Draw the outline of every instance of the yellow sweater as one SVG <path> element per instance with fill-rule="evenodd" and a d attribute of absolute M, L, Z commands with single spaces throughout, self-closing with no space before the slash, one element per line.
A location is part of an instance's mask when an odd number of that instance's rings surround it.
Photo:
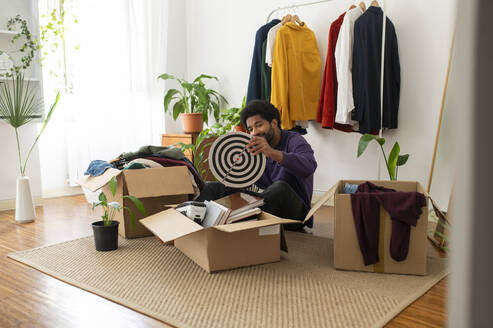
<path fill-rule="evenodd" d="M 272 75 L 271 103 L 279 109 L 281 117 L 281 125 L 283 129 L 290 129 L 296 126 L 294 121 L 299 120 L 316 120 L 320 90 L 321 62 L 316 39 L 314 34 L 305 24 L 297 25 L 296 23 L 288 22 L 278 30 L 276 36 L 273 56 Z"/>

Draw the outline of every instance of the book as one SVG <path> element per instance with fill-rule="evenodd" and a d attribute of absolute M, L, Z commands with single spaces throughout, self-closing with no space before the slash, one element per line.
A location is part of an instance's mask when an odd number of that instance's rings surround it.
<path fill-rule="evenodd" d="M 256 207 L 256 208 L 249 209 L 235 215 L 233 217 L 231 214 L 227 221 L 227 224 L 232 223 L 234 223 L 242 220 L 246 218 L 254 216 L 259 214 L 262 212 L 260 208 Z"/>
<path fill-rule="evenodd" d="M 229 217 L 232 211 L 231 209 L 213 200 L 211 200 L 210 203 L 221 210 L 221 214 L 217 219 L 214 225 L 219 225 L 226 224 L 227 220 Z"/>
<path fill-rule="evenodd" d="M 245 211 L 253 208 L 260 207 L 264 204 L 264 200 L 260 197 L 255 196 L 241 192 L 237 192 L 230 195 L 226 196 L 214 201 L 214 202 L 223 206 L 231 210 L 230 216 L 232 217 Z"/>
<path fill-rule="evenodd" d="M 204 218 L 202 222 L 202 226 L 206 228 L 212 226 L 216 225 L 216 221 L 223 215 L 223 210 L 219 207 L 209 201 L 205 201 L 204 203 L 206 206 L 206 212 Z"/>

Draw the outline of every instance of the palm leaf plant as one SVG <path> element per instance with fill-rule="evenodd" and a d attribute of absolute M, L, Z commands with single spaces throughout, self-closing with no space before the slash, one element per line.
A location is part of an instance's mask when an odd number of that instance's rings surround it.
<path fill-rule="evenodd" d="M 135 215 L 132 210 L 128 207 L 124 206 L 122 207 L 119 202 L 115 201 L 109 202 L 107 197 L 104 192 L 101 192 L 97 202 L 93 202 L 92 207 L 93 211 L 96 207 L 101 206 L 103 209 L 103 213 L 101 216 L 104 226 L 111 226 L 114 217 L 122 208 L 130 213 L 131 221 L 132 230 L 135 226 Z M 129 195 L 125 195 L 121 198 L 128 199 L 133 202 L 133 203 L 140 212 L 145 215 L 146 211 L 143 204 L 137 197 Z M 117 183 L 116 177 L 112 177 L 109 183 L 109 188 L 114 199 L 116 193 Z"/>
<path fill-rule="evenodd" d="M 19 165 L 21 175 L 25 176 L 26 165 L 33 150 L 44 130 L 50 120 L 58 102 L 60 94 L 57 93 L 54 103 L 51 105 L 43 123 L 42 127 L 27 154 L 26 158 L 23 161 L 20 147 L 19 134 L 19 128 L 30 122 L 36 118 L 40 118 L 43 108 L 43 103 L 42 99 L 37 97 L 35 88 L 32 87 L 29 81 L 26 81 L 22 73 L 18 73 L 13 76 L 7 81 L 0 83 L 0 118 L 3 119 L 14 128 L 16 137 Z"/>
<path fill-rule="evenodd" d="M 399 142 L 395 142 L 393 147 L 389 154 L 388 159 L 382 146 L 385 144 L 385 138 L 380 138 L 374 135 L 369 134 L 365 134 L 361 136 L 359 141 L 357 155 L 358 159 L 362 155 L 371 141 L 374 140 L 378 143 L 381 149 L 389 176 L 390 180 L 397 180 L 398 167 L 405 165 L 409 157 L 410 154 L 400 155 L 400 147 L 398 143 Z"/>
<path fill-rule="evenodd" d="M 185 80 L 166 73 L 159 76 L 158 78 L 165 80 L 176 80 L 180 85 L 183 90 L 173 89 L 169 89 L 164 98 L 164 109 L 165 113 L 172 111 L 173 119 L 176 120 L 181 113 L 198 113 L 202 114 L 204 122 L 208 122 L 209 115 L 211 112 L 217 121 L 219 118 L 221 103 L 227 103 L 226 99 L 216 91 L 209 89 L 205 86 L 204 79 L 211 79 L 218 80 L 218 78 L 213 76 L 202 74 L 197 77 L 191 82 Z"/>

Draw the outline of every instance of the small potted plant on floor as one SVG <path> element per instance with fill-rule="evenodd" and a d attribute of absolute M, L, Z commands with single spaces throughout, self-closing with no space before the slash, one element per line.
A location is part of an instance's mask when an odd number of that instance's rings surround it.
<path fill-rule="evenodd" d="M 161 74 L 158 78 L 165 80 L 176 80 L 181 86 L 183 90 L 171 89 L 168 90 L 164 98 L 164 112 L 172 111 L 174 121 L 181 115 L 184 132 L 192 134 L 201 133 L 203 126 L 203 122 L 208 122 L 209 114 L 213 114 L 217 121 L 219 119 L 220 107 L 221 102 L 227 103 L 226 99 L 216 91 L 206 88 L 203 79 L 213 79 L 217 80 L 217 77 L 202 74 L 196 78 L 191 82 L 181 79 L 169 74 Z"/>
<path fill-rule="evenodd" d="M 122 209 L 121 204 L 115 201 L 108 203 L 108 199 L 104 192 L 101 192 L 98 201 L 93 203 L 92 208 L 93 210 L 100 205 L 103 209 L 102 220 L 94 222 L 92 224 L 95 242 L 96 251 L 110 251 L 118 248 L 118 230 L 119 222 L 113 220 L 114 215 Z M 143 214 L 146 212 L 142 202 L 136 197 L 130 195 L 122 196 L 132 201 L 139 211 Z M 114 199 L 116 193 L 117 181 L 115 176 L 109 181 L 109 188 Z M 132 229 L 135 224 L 135 216 L 131 209 L 127 207 L 122 208 L 130 213 Z"/>

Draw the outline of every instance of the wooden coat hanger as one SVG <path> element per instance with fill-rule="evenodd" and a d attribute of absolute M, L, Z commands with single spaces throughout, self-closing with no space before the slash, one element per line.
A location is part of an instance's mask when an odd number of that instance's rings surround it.
<path fill-rule="evenodd" d="M 292 16 L 289 14 L 288 14 L 284 16 L 281 21 L 281 24 L 284 25 L 288 22 L 292 21 Z"/>
<path fill-rule="evenodd" d="M 359 7 L 364 11 L 366 11 L 366 6 L 364 2 L 362 0 L 359 4 Z"/>
<path fill-rule="evenodd" d="M 298 15 L 293 15 L 291 19 L 291 23 L 292 22 L 296 23 L 301 26 L 302 24 L 303 26 L 303 24 L 299 18 Z"/>
<path fill-rule="evenodd" d="M 380 7 L 380 6 L 377 0 L 373 0 L 370 5 L 371 6 L 376 7 Z"/>
<path fill-rule="evenodd" d="M 348 10 L 350 10 L 356 8 L 356 7 L 353 3 L 349 8 Z"/>

